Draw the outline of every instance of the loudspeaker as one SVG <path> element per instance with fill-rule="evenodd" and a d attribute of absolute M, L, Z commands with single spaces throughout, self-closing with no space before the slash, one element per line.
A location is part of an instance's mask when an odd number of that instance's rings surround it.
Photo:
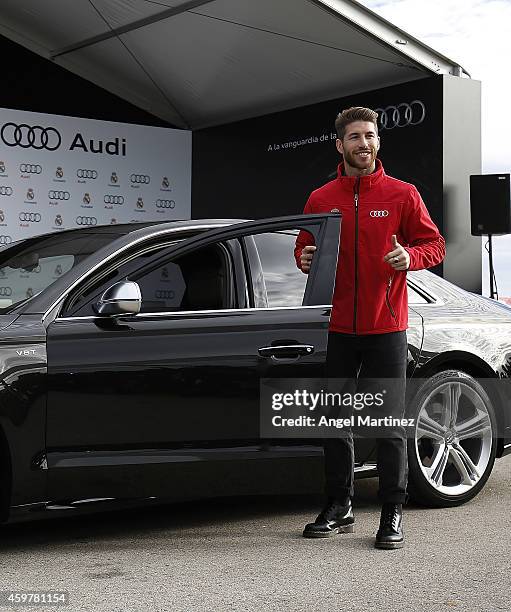
<path fill-rule="evenodd" d="M 471 234 L 475 236 L 480 235 L 496 235 L 511 234 L 511 205 L 510 174 L 489 174 L 487 175 L 470 175 L 470 198 L 471 220 Z"/>

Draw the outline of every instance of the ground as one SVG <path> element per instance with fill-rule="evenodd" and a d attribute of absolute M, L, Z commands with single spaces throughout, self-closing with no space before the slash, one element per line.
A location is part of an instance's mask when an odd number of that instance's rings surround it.
<path fill-rule="evenodd" d="M 457 508 L 431 510 L 412 505 L 405 508 L 404 523 L 406 545 L 404 549 L 387 551 L 372 548 L 379 517 L 375 479 L 357 480 L 355 501 L 356 531 L 325 540 L 303 539 L 301 533 L 304 524 L 314 518 L 321 504 L 321 497 L 238 498 L 200 502 L 3 527 L 0 531 L 0 589 L 62 589 L 70 592 L 70 605 L 64 608 L 20 608 L 16 609 L 119 612 L 166 611 L 304 611 L 308 612 L 351 611 L 494 611 L 511 609 L 511 456 L 498 461 L 485 489 L 470 503 Z"/>

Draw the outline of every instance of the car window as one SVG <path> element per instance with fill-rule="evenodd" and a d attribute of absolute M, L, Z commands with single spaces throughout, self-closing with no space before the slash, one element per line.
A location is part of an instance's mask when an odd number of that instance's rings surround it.
<path fill-rule="evenodd" d="M 198 248 L 180 257 L 165 258 L 165 250 L 181 241 L 157 245 L 135 255 L 131 255 L 125 262 L 110 265 L 73 295 L 63 309 L 61 316 L 96 316 L 94 306 L 108 287 L 123 280 L 135 281 L 139 285 L 142 299 L 141 313 L 177 312 L 188 310 L 215 310 L 233 307 L 232 265 L 228 248 L 221 243 Z"/>
<path fill-rule="evenodd" d="M 105 289 L 115 283 L 127 278 L 132 271 L 139 268 L 156 254 L 163 251 L 173 244 L 180 241 L 172 241 L 164 244 L 155 244 L 143 247 L 139 252 L 125 254 L 121 260 L 114 260 L 102 268 L 93 276 L 81 284 L 79 288 L 70 295 L 64 304 L 60 316 L 83 316 L 94 315 L 95 313 L 92 309 L 92 303 L 96 301 L 98 292 L 102 293 Z"/>
<path fill-rule="evenodd" d="M 0 253 L 0 313 L 6 312 L 42 291 L 49 286 L 88 256 L 119 237 L 119 233 L 102 233 L 94 234 L 80 230 L 75 232 L 30 238 L 13 244 L 7 249 Z"/>
<path fill-rule="evenodd" d="M 141 313 L 160 312 L 170 312 L 196 310 L 215 310 L 233 307 L 232 296 L 232 267 L 227 249 L 221 244 L 212 244 L 195 250 L 173 260 L 164 262 L 146 272 L 133 275 L 129 279 L 137 282 L 140 288 L 142 297 Z"/>
<path fill-rule="evenodd" d="M 0 267 L 0 308 L 7 308 L 24 300 L 32 297 L 48 286 L 73 267 L 75 258 L 73 255 L 62 255 L 34 258 L 25 258 L 11 259 L 8 264 Z"/>
<path fill-rule="evenodd" d="M 302 305 L 308 276 L 298 269 L 294 257 L 294 249 L 298 230 L 291 230 L 255 234 L 246 239 L 247 253 L 251 273 L 255 307 L 285 307 Z"/>

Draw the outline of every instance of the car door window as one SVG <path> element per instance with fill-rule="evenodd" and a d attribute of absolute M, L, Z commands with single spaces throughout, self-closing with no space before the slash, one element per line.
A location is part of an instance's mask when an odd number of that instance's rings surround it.
<path fill-rule="evenodd" d="M 247 254 L 251 272 L 255 307 L 296 307 L 302 305 L 308 277 L 296 265 L 294 254 L 295 241 L 299 230 L 289 230 L 254 234 L 246 238 Z"/>
<path fill-rule="evenodd" d="M 141 313 L 199 310 L 218 310 L 232 307 L 231 278 L 231 267 L 227 249 L 221 244 L 213 244 L 199 249 L 130 278 L 138 283 L 142 297 Z"/>
<path fill-rule="evenodd" d="M 205 310 L 238 309 L 248 307 L 289 307 L 330 304 L 335 276 L 339 234 L 339 221 L 335 215 L 314 215 L 309 219 L 295 218 L 296 226 L 287 217 L 236 224 L 232 227 L 211 229 L 204 234 L 192 236 L 157 253 L 136 254 L 128 261 L 111 262 L 81 284 L 67 296 L 59 312 L 59 317 L 96 317 L 95 305 L 105 290 L 124 279 L 137 282 L 142 292 L 142 314 Z M 295 266 L 294 251 L 296 236 L 301 229 L 310 233 L 324 246 L 314 258 L 311 274 L 305 275 Z"/>
<path fill-rule="evenodd" d="M 122 260 L 118 261 L 114 261 L 100 269 L 97 274 L 89 278 L 75 291 L 70 295 L 63 305 L 60 316 L 66 317 L 73 316 L 87 316 L 95 314 L 92 308 L 92 303 L 97 295 L 102 293 L 107 287 L 126 278 L 132 271 L 140 268 L 143 263 L 153 258 L 154 256 L 168 248 L 173 242 L 153 245 L 144 248 L 137 253 L 130 253 Z"/>
<path fill-rule="evenodd" d="M 216 310 L 234 307 L 234 287 L 230 250 L 221 242 L 196 249 L 180 257 L 171 258 L 157 257 L 157 263 L 148 262 L 144 267 L 144 258 L 152 261 L 165 246 L 141 254 L 110 270 L 106 270 L 100 278 L 85 287 L 70 300 L 75 307 L 63 309 L 64 316 L 95 316 L 95 312 L 93 306 L 109 286 L 122 280 L 136 281 L 140 288 L 142 300 L 140 313 L 173 312 L 203 310 Z"/>

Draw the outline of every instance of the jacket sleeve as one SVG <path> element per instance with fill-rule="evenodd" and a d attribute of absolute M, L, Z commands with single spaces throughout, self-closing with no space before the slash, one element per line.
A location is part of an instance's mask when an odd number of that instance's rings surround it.
<path fill-rule="evenodd" d="M 305 230 L 300 230 L 300 231 L 295 242 L 294 255 L 297 267 L 301 270 L 301 266 L 300 259 L 302 251 L 305 246 L 311 246 L 315 245 L 315 241 L 313 235 Z M 303 214 L 313 214 L 311 196 L 309 196 L 304 208 Z"/>
<path fill-rule="evenodd" d="M 401 225 L 402 233 L 408 244 L 405 248 L 410 256 L 410 264 L 408 270 L 418 270 L 432 267 L 440 263 L 445 258 L 445 241 L 431 217 L 417 189 L 412 187 L 409 198 L 405 205 L 405 209 Z"/>

